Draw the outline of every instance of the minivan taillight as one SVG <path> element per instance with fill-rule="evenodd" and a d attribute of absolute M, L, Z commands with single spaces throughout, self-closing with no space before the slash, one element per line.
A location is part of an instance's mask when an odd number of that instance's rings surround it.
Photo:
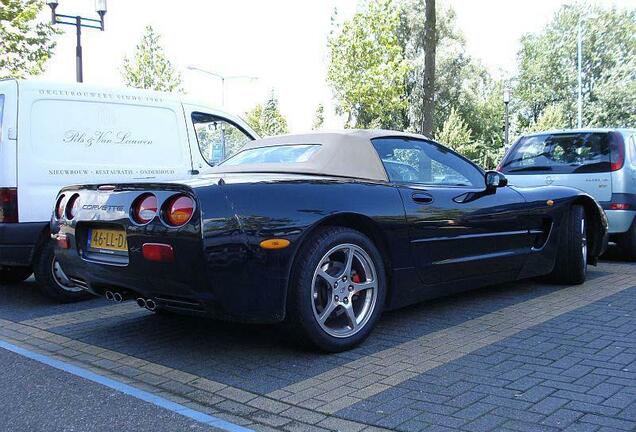
<path fill-rule="evenodd" d="M 143 225 L 149 223 L 156 216 L 158 208 L 157 199 L 153 194 L 147 193 L 138 197 L 133 204 L 132 209 L 132 217 L 135 222 Z"/>
<path fill-rule="evenodd" d="M 167 200 L 163 208 L 163 213 L 165 221 L 170 225 L 176 227 L 186 224 L 191 218 L 194 212 L 195 203 L 191 197 L 182 194 L 178 194 Z"/>
<path fill-rule="evenodd" d="M 0 223 L 18 223 L 18 209 L 17 188 L 0 188 Z"/>
<path fill-rule="evenodd" d="M 625 157 L 625 146 L 623 138 L 621 133 L 617 132 L 610 134 L 610 171 L 617 171 L 623 168 Z"/>

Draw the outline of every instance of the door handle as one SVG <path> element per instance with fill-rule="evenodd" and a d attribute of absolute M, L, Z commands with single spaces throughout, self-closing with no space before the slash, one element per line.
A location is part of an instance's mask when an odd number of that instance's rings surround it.
<path fill-rule="evenodd" d="M 432 202 L 433 202 L 433 196 L 427 193 L 417 192 L 419 193 L 413 193 L 412 196 L 412 200 L 417 203 L 424 204 L 428 204 Z"/>

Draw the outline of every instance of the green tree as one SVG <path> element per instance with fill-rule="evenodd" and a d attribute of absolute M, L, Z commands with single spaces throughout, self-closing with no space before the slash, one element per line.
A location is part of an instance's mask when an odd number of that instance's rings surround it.
<path fill-rule="evenodd" d="M 322 128 L 324 124 L 325 119 L 324 110 L 324 106 L 321 102 L 317 107 L 314 116 L 312 127 L 313 130 L 318 130 Z"/>
<path fill-rule="evenodd" d="M 172 64 L 167 58 L 163 48 L 160 43 L 161 36 L 154 30 L 152 26 L 147 26 L 139 44 L 137 45 L 135 54 L 132 60 L 125 57 L 121 68 L 122 76 L 125 85 L 132 87 L 138 88 L 172 92 L 174 91 L 178 92 L 182 91 L 181 87 L 182 81 L 180 73 L 176 71 Z"/>
<path fill-rule="evenodd" d="M 335 28 L 328 40 L 330 59 L 328 67 L 327 79 L 335 95 L 337 103 L 337 112 L 346 116 L 346 127 L 368 127 L 400 128 L 404 123 L 407 107 L 405 83 L 410 66 L 404 55 L 403 47 L 399 42 L 397 33 L 400 22 L 400 15 L 392 0 L 370 0 L 364 9 L 357 12 L 352 19 Z"/>
<path fill-rule="evenodd" d="M 636 54 L 636 10 L 621 10 L 613 8 L 604 8 L 585 2 L 563 6 L 555 15 L 551 22 L 540 33 L 524 35 L 521 40 L 521 48 L 518 54 L 519 71 L 515 93 L 518 99 L 517 106 L 518 121 L 522 129 L 536 123 L 547 106 L 558 104 L 563 107 L 567 128 L 576 126 L 577 100 L 577 30 L 580 21 L 583 31 L 583 50 L 582 63 L 583 122 L 584 126 L 633 126 L 634 104 L 625 106 L 624 102 L 633 101 L 635 96 L 633 60 Z M 619 99 L 611 95 L 619 91 L 626 97 Z M 631 70 L 625 65 L 631 63 Z M 628 84 L 621 87 L 620 83 Z"/>
<path fill-rule="evenodd" d="M 0 78 L 23 78 L 29 75 L 37 75 L 43 72 L 45 63 L 52 55 L 55 44 L 53 38 L 56 32 L 49 23 L 41 23 L 36 21 L 38 14 L 44 5 L 44 0 L 0 0 Z"/>
<path fill-rule="evenodd" d="M 567 127 L 568 120 L 562 105 L 558 104 L 553 104 L 546 107 L 541 114 L 535 123 L 531 124 L 526 130 L 526 132 L 535 132 L 559 129 L 562 129 Z"/>
<path fill-rule="evenodd" d="M 472 141 L 472 133 L 468 125 L 461 117 L 457 111 L 453 108 L 450 114 L 442 126 L 437 132 L 436 136 L 439 141 L 449 147 L 461 153 L 463 146 L 469 145 Z"/>
<path fill-rule="evenodd" d="M 279 109 L 279 102 L 273 90 L 265 105 L 257 104 L 253 109 L 246 113 L 246 121 L 258 135 L 262 137 L 269 136 L 274 136 L 288 133 L 288 127 L 286 118 L 281 113 Z"/>

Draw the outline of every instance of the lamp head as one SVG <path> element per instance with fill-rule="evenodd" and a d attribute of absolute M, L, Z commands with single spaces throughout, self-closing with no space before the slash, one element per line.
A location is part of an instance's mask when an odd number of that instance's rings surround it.
<path fill-rule="evenodd" d="M 95 9 L 98 14 L 103 15 L 107 12 L 107 0 L 96 0 L 95 3 Z"/>

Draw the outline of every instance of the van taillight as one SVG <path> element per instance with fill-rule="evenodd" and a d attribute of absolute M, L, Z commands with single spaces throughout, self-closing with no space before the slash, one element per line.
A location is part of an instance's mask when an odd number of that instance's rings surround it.
<path fill-rule="evenodd" d="M 138 197 L 133 204 L 132 209 L 132 217 L 135 222 L 139 224 L 146 224 L 150 222 L 156 216 L 158 208 L 157 199 L 153 194 L 147 193 Z"/>
<path fill-rule="evenodd" d="M 18 223 L 18 211 L 17 188 L 0 188 L 0 223 Z"/>
<path fill-rule="evenodd" d="M 190 196 L 179 194 L 168 199 L 163 208 L 163 213 L 165 221 L 170 225 L 175 227 L 184 225 L 190 220 L 194 212 L 195 202 Z"/>
<path fill-rule="evenodd" d="M 62 218 L 64 214 L 65 196 L 63 193 L 58 199 L 56 203 L 55 211 L 55 215 L 56 219 L 60 219 Z"/>
<path fill-rule="evenodd" d="M 610 171 L 616 171 L 621 170 L 624 164 L 625 154 L 625 147 L 623 138 L 621 133 L 616 132 L 610 134 Z"/>
<path fill-rule="evenodd" d="M 80 205 L 80 199 L 79 194 L 74 194 L 67 202 L 65 211 L 67 219 L 71 220 L 75 217 L 79 209 Z"/>

